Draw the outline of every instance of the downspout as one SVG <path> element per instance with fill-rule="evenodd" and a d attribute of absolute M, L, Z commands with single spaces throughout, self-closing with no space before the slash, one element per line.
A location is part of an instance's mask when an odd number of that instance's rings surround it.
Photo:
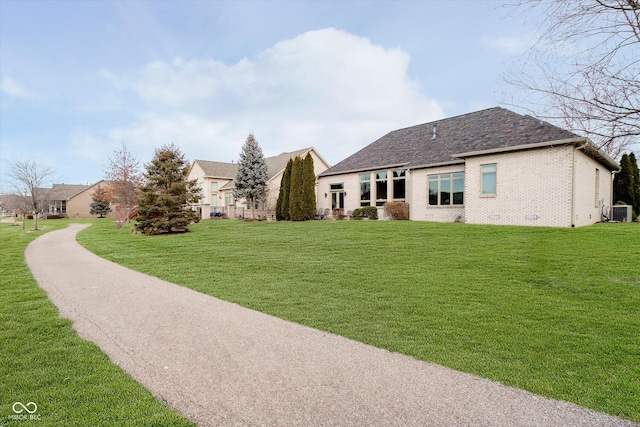
<path fill-rule="evenodd" d="M 571 190 L 572 194 L 571 201 L 571 227 L 574 228 L 575 226 L 575 208 L 576 186 L 576 165 L 575 152 L 582 149 L 588 145 L 588 141 L 585 141 L 583 144 L 577 147 L 574 146 L 574 149 L 572 153 L 572 177 L 571 184 L 572 188 Z"/>
<path fill-rule="evenodd" d="M 619 172 L 620 172 L 621 169 L 617 169 L 619 170 L 615 170 L 611 171 L 610 193 L 610 200 L 608 216 L 608 221 L 612 221 L 612 208 L 614 204 L 614 193 L 613 195 L 614 190 L 614 186 L 615 174 Z"/>
<path fill-rule="evenodd" d="M 413 187 L 412 182 L 412 170 L 408 168 L 406 169 L 405 184 L 405 202 L 409 204 L 409 220 L 413 220 L 413 216 L 412 212 L 414 208 L 412 200 L 412 191 Z"/>

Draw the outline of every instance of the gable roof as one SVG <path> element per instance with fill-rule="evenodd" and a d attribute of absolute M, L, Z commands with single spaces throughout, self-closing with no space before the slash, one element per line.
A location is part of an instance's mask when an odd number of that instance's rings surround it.
<path fill-rule="evenodd" d="M 49 199 L 54 200 L 68 200 L 77 194 L 91 187 L 91 185 L 81 185 L 59 184 L 53 184 L 49 194 Z"/>
<path fill-rule="evenodd" d="M 194 164 L 197 162 L 205 173 L 205 176 L 209 177 L 224 178 L 232 180 L 220 188 L 222 189 L 235 188 L 235 178 L 238 165 L 235 163 L 229 163 L 199 160 L 195 160 Z M 265 162 L 267 166 L 267 179 L 271 179 L 286 168 L 286 165 L 290 158 L 294 158 L 297 156 L 303 156 L 314 148 L 310 147 L 290 152 L 284 152 L 275 156 L 265 158 Z"/>
<path fill-rule="evenodd" d="M 268 170 L 268 180 L 272 179 L 277 174 L 285 169 L 289 159 L 294 158 L 298 156 L 302 157 L 306 155 L 307 152 L 311 150 L 311 148 L 306 148 L 291 152 L 284 152 L 276 156 L 265 158 Z"/>
<path fill-rule="evenodd" d="M 194 164 L 197 162 L 207 177 L 226 178 L 232 179 L 236 176 L 237 164 L 231 163 L 220 162 L 201 160 L 195 160 Z"/>
<path fill-rule="evenodd" d="M 500 107 L 488 109 L 392 131 L 319 175 L 322 176 L 389 167 L 408 167 L 429 166 L 441 164 L 464 163 L 462 159 L 457 158 L 456 154 L 481 152 L 489 150 L 514 148 L 526 145 L 581 138 L 578 135 L 527 115 L 521 115 Z"/>

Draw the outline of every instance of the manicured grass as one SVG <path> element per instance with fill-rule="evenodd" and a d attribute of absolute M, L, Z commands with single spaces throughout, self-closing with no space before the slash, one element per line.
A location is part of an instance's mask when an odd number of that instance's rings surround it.
<path fill-rule="evenodd" d="M 105 258 L 211 295 L 290 320 L 491 379 L 549 397 L 564 400 L 640 422 L 640 227 L 636 224 L 605 224 L 576 229 L 476 226 L 469 225 L 379 221 L 329 221 L 298 223 L 248 223 L 233 221 L 205 221 L 192 226 L 191 234 L 149 237 L 116 230 L 111 224 L 99 223 L 79 234 L 79 242 Z"/>
<path fill-rule="evenodd" d="M 65 227 L 70 223 L 66 220 L 39 221 L 42 231 L 32 232 L 33 222 L 27 221 L 27 229 L 7 224 L 0 224 L 0 369 L 0 425 L 77 426 L 134 425 L 139 426 L 189 426 L 194 425 L 157 400 L 145 389 L 112 363 L 96 346 L 79 338 L 73 330 L 70 321 L 60 318 L 57 309 L 48 299 L 45 292 L 38 286 L 25 263 L 24 250 L 29 243 L 44 232 Z M 15 415 L 12 409 L 14 402 L 37 404 L 36 420 L 11 418 Z M 26 411 L 19 415 L 30 416 Z"/>

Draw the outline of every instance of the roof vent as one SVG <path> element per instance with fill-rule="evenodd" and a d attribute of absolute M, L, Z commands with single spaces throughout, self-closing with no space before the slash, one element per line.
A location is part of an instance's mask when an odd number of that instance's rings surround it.
<path fill-rule="evenodd" d="M 432 135 L 432 140 L 435 140 L 437 135 L 437 124 L 435 123 L 433 124 Z"/>

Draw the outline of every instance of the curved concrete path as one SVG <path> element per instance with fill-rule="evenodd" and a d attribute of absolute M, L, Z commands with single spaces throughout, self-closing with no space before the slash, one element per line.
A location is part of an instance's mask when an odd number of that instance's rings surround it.
<path fill-rule="evenodd" d="M 26 251 L 26 260 L 40 286 L 44 288 L 63 316 L 71 319 L 80 336 L 97 344 L 111 359 L 156 396 L 201 426 L 240 425 L 289 426 L 445 426 L 449 425 L 490 426 L 629 426 L 637 424 L 560 401 L 554 401 L 484 379 L 387 351 L 250 310 L 128 269 L 98 257 L 76 243 L 74 236 L 87 225 L 72 225 L 66 229 L 45 234 L 30 244 Z"/>

